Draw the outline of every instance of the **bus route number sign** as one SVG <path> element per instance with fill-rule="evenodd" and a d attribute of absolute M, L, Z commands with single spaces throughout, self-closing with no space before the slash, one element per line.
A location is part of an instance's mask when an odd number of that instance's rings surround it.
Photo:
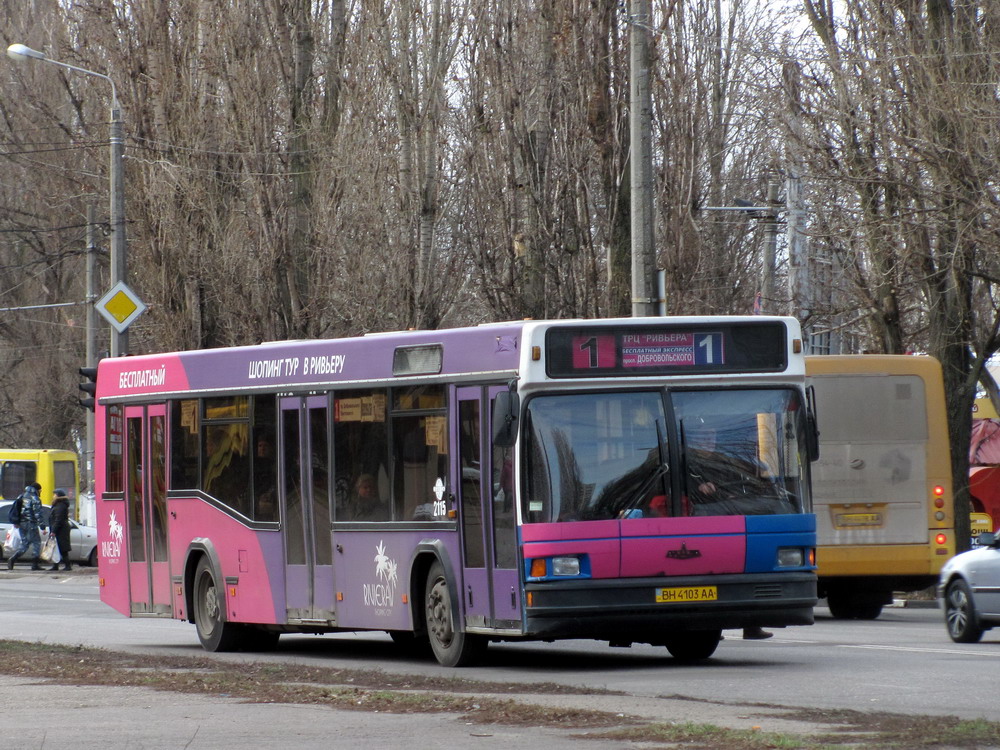
<path fill-rule="evenodd" d="M 708 332 L 638 331 L 619 335 L 603 334 L 578 336 L 573 339 L 573 366 L 575 370 L 602 369 L 620 367 L 628 370 L 650 368 L 724 365 L 723 335 L 719 332 Z"/>

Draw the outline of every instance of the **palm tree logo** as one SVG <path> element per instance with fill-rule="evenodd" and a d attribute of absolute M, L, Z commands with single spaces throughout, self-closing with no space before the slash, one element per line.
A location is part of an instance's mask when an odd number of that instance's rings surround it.
<path fill-rule="evenodd" d="M 385 549 L 384 541 L 380 540 L 374 560 L 376 564 L 376 576 L 393 592 L 397 581 L 397 565 L 396 561 L 390 559 L 386 553 Z"/>

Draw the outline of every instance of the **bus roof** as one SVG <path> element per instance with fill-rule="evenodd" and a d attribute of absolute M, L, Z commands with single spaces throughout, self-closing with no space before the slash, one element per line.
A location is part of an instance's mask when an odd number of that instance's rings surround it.
<path fill-rule="evenodd" d="M 531 371 L 533 377 L 542 377 L 537 354 L 526 349 L 542 344 L 546 331 L 560 328 L 625 330 L 650 326 L 687 328 L 782 323 L 785 338 L 801 338 L 798 322 L 793 318 L 762 316 L 671 317 L 544 321 L 518 321 L 449 329 L 390 332 L 340 339 L 270 342 L 261 345 L 134 356 L 101 360 L 99 368 L 97 397 L 129 400 L 153 395 L 189 394 L 240 389 L 259 392 L 278 391 L 285 387 L 297 390 L 322 387 L 399 382 L 410 380 L 501 380 Z M 633 375 L 654 375 L 636 370 Z"/>

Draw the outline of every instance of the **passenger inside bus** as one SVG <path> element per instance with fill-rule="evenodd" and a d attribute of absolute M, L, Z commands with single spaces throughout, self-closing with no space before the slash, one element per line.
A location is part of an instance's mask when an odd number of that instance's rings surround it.
<path fill-rule="evenodd" d="M 253 461 L 255 506 L 254 511 L 254 519 L 262 521 L 276 521 L 276 455 L 274 449 L 273 439 L 270 433 L 262 432 L 257 435 Z"/>
<path fill-rule="evenodd" d="M 355 481 L 353 491 L 348 501 L 346 520 L 361 521 L 379 521 L 390 520 L 389 504 L 380 496 L 377 479 L 370 473 L 362 473 Z"/>

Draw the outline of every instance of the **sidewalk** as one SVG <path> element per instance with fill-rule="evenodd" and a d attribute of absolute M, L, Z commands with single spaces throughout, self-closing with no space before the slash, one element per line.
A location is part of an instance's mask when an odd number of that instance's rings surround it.
<path fill-rule="evenodd" d="M 606 730 L 576 730 L 529 726 L 485 725 L 466 721 L 461 715 L 438 713 L 393 713 L 343 710 L 314 705 L 263 703 L 249 703 L 224 695 L 188 694 L 130 687 L 60 686 L 53 682 L 0 674 L 0 699 L 7 707 L 3 730 L 25 747 L 71 747 L 75 750 L 138 750 L 142 748 L 197 750 L 215 750 L 226 747 L 265 747 L 292 746 L 299 750 L 355 750 L 359 747 L 428 750 L 455 749 L 508 750 L 512 747 L 543 747 L 547 750 L 578 750 L 595 747 L 625 750 L 636 747 L 635 742 L 600 740 Z M 639 717 L 655 722 L 707 724 L 738 729 L 805 735 L 834 731 L 831 725 L 782 719 L 782 708 L 734 706 L 672 698 L 638 698 L 634 696 L 569 696 L 526 694 L 513 698 L 519 702 L 559 709 L 591 709 Z M 508 694 L 486 697 L 509 700 Z"/>

